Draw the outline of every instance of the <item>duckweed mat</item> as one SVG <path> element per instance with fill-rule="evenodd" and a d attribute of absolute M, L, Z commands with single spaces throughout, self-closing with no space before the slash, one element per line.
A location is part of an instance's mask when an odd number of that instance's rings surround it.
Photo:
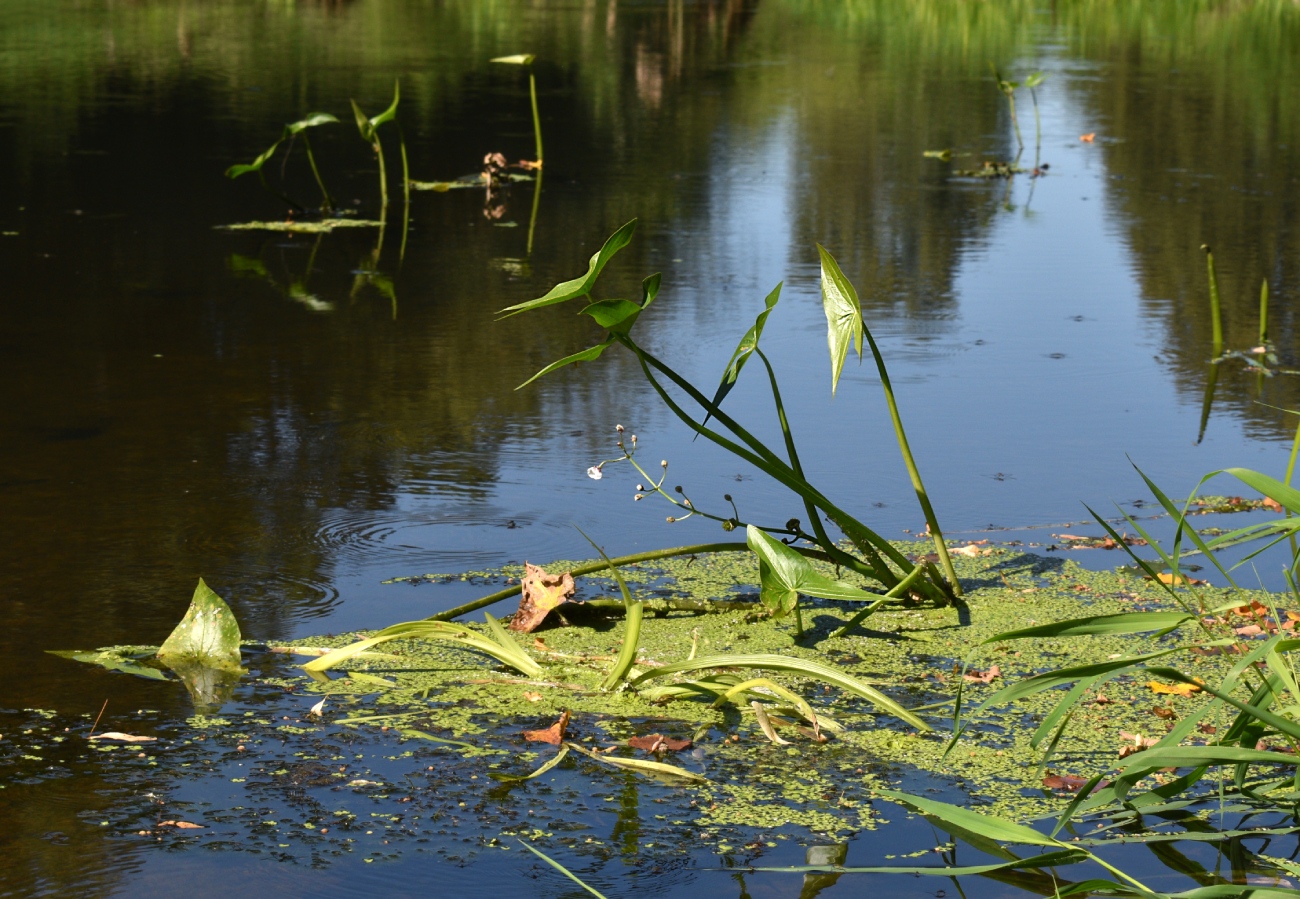
<path fill-rule="evenodd" d="M 1007 683 L 1049 669 L 1179 645 L 1179 634 L 1006 642 L 973 651 L 986 637 L 1016 628 L 1087 615 L 1168 608 L 1168 596 L 1131 573 L 1087 571 L 1071 561 L 980 545 L 957 558 L 967 596 L 957 607 L 902 606 L 875 613 L 846 637 L 829 638 L 857 610 L 853 604 L 805 604 L 806 637 L 796 644 L 792 619 L 772 620 L 756 602 L 752 610 L 645 618 L 635 669 L 718 653 L 774 654 L 820 661 L 860 678 L 923 716 L 935 730 L 921 733 L 834 687 L 781 673 L 767 674 L 844 728 L 821 743 L 791 727 L 779 730 L 787 745 L 771 743 L 748 706 L 713 708 L 709 698 L 668 700 L 627 689 L 605 694 L 598 687 L 619 649 L 625 623 L 617 617 L 512 636 L 544 667 L 542 677 L 525 678 L 447 642 L 392 641 L 316 681 L 298 667 L 323 649 L 344 645 L 365 634 L 309 638 L 283 646 L 246 648 L 247 675 L 218 715 L 178 721 L 148 710 L 99 722 L 98 729 L 158 738 L 141 744 L 88 739 L 92 721 L 47 710 L 0 710 L 0 789 L 32 789 L 53 778 L 91 777 L 108 797 L 86 820 L 119 840 L 231 849 L 317 866 L 349 853 L 377 863 L 419 849 L 456 861 L 513 844 L 513 836 L 602 858 L 634 849 L 645 859 L 680 856 L 706 845 L 727 864 L 751 864 L 779 840 L 847 839 L 904 816 L 898 806 L 872 797 L 878 787 L 924 792 L 1025 820 L 1058 813 L 1069 799 L 1047 789 L 1028 735 L 1063 693 L 1052 691 L 989 714 L 945 757 L 954 692 L 961 683 L 968 708 Z M 1153 692 L 1147 683 L 1117 678 L 1077 711 L 1048 766 L 1050 773 L 1087 776 L 1112 766 L 1135 736 L 1161 734 L 1203 699 Z M 756 599 L 753 558 L 730 553 L 625 570 L 639 596 Z M 532 780 L 505 782 L 493 775 L 527 775 L 555 756 L 559 747 L 525 740 L 523 732 L 550 727 L 566 710 L 570 715 L 566 739 L 588 749 L 673 764 L 705 779 L 696 784 L 615 768 L 575 751 Z M 1206 608 L 1275 596 L 1192 586 L 1188 598 Z M 1223 656 L 1177 656 L 1179 667 L 1209 679 L 1225 670 Z M 691 742 L 684 750 L 653 753 L 629 747 L 630 738 L 652 735 Z M 465 576 L 498 585 L 520 573 L 509 569 Z M 585 580 L 585 593 L 598 596 L 608 583 Z M 124 677 L 87 668 L 86 678 Z"/>

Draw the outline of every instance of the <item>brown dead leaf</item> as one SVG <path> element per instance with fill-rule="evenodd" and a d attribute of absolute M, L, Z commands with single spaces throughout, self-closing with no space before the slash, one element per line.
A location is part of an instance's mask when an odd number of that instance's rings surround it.
<path fill-rule="evenodd" d="M 989 683 L 1000 675 L 1000 669 L 998 665 L 994 665 L 984 672 L 975 671 L 967 673 L 963 676 L 965 681 L 987 684 Z"/>
<path fill-rule="evenodd" d="M 204 825 L 194 823 L 181 820 L 168 820 L 159 822 L 157 826 L 162 827 L 170 826 L 180 829 L 205 829 Z"/>
<path fill-rule="evenodd" d="M 1095 141 L 1096 134 L 1095 132 L 1092 132 L 1081 135 L 1079 139 L 1083 142 L 1091 143 Z"/>
<path fill-rule="evenodd" d="M 1282 512 L 1283 508 L 1279 502 L 1270 497 L 1265 497 L 1261 502 L 1262 506 L 1272 511 L 1278 512 Z"/>
<path fill-rule="evenodd" d="M 532 691 L 525 691 L 523 694 L 523 698 L 530 702 L 540 702 L 543 698 L 542 694 Z"/>
<path fill-rule="evenodd" d="M 1198 731 L 1204 734 L 1213 735 L 1217 733 L 1217 726 L 1212 724 L 1203 724 L 1198 725 Z"/>
<path fill-rule="evenodd" d="M 523 732 L 524 739 L 529 742 L 543 742 L 558 746 L 563 742 L 570 717 L 570 712 L 566 709 L 557 721 L 548 728 L 539 730 L 528 730 Z"/>
<path fill-rule="evenodd" d="M 156 737 L 148 736 L 134 735 L 117 732 L 106 732 L 99 734 L 90 736 L 88 740 L 106 740 L 131 743 L 151 742 L 156 741 Z"/>
<path fill-rule="evenodd" d="M 538 627 L 552 610 L 568 601 L 576 591 L 572 573 L 549 574 L 542 568 L 525 562 L 526 573 L 522 581 L 522 594 L 519 607 L 509 623 L 509 628 L 517 632 L 530 633 Z"/>
<path fill-rule="evenodd" d="M 546 644 L 543 638 L 539 637 L 535 637 L 533 646 L 536 650 L 544 652 L 552 652 L 551 648 Z"/>
<path fill-rule="evenodd" d="M 1087 784 L 1088 778 L 1071 775 L 1061 775 L 1050 773 L 1043 778 L 1043 786 L 1055 792 L 1075 794 Z M 1109 781 L 1100 781 L 1091 792 L 1095 792 L 1109 785 Z"/>
<path fill-rule="evenodd" d="M 1098 694 L 1098 696 L 1094 699 L 1094 703 L 1098 705 L 1106 705 L 1113 704 L 1115 700 L 1109 698 L 1102 694 Z"/>
<path fill-rule="evenodd" d="M 1234 632 L 1240 636 L 1257 636 L 1261 635 L 1265 632 L 1263 628 L 1256 624 L 1252 624 L 1234 628 Z"/>
<path fill-rule="evenodd" d="M 1157 706 L 1152 709 L 1152 713 L 1158 718 L 1165 720 L 1173 719 L 1176 715 L 1175 711 L 1170 708 L 1162 706 Z"/>
<path fill-rule="evenodd" d="M 652 752 L 670 751 L 675 752 L 689 748 L 693 745 L 691 740 L 677 739 L 663 736 L 659 734 L 649 735 L 629 738 L 628 745 L 634 748 L 641 749 Z"/>
<path fill-rule="evenodd" d="M 1149 681 L 1146 686 L 1154 693 L 1161 694 L 1177 695 L 1184 697 L 1190 697 L 1193 693 L 1201 691 L 1201 687 L 1194 684 L 1180 683 L 1169 684 L 1153 681 Z"/>
<path fill-rule="evenodd" d="M 954 554 L 972 558 L 988 555 L 992 553 L 993 549 L 986 546 L 987 541 L 977 541 L 964 546 L 953 548 L 949 551 Z"/>

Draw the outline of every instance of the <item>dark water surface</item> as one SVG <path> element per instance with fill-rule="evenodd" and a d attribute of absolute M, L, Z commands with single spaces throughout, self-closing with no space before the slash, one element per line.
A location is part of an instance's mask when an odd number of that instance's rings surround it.
<path fill-rule="evenodd" d="M 183 720 L 190 705 L 178 691 L 76 666 L 42 651 L 160 641 L 183 611 L 198 575 L 229 600 L 250 639 L 273 640 L 418 618 L 478 594 L 471 586 L 382 586 L 384 578 L 589 555 L 575 522 L 616 553 L 716 539 L 708 522 L 664 523 L 667 507 L 631 501 L 636 474 L 612 466 L 598 483 L 584 469 L 612 455 L 615 423 L 636 430 L 646 458 L 710 509 L 731 492 L 747 518 L 784 520 L 800 509 L 741 464 L 688 436 L 619 353 L 514 391 L 545 363 L 590 344 L 595 334 L 569 307 L 494 323 L 492 312 L 576 275 L 609 231 L 639 216 L 639 233 L 601 283 L 610 294 L 634 295 L 642 276 L 662 270 L 665 291 L 640 326 L 644 342 L 701 384 L 712 385 L 767 292 L 785 280 L 766 338 L 811 478 L 890 537 L 921 526 L 871 367 L 851 364 L 831 400 L 814 243 L 829 247 L 862 294 L 941 522 L 953 532 L 1062 523 L 1143 494 L 1126 454 L 1174 494 L 1223 465 L 1283 472 L 1300 394 L 1297 377 L 1220 372 L 1203 441 L 1198 439 L 1211 350 L 1201 243 L 1214 245 L 1223 286 L 1228 348 L 1254 346 L 1260 280 L 1271 285 L 1270 334 L 1284 368 L 1300 368 L 1300 11 L 1287 2 L 798 2 L 791 0 L 332 2 L 9 2 L 0 3 L 0 498 L 0 589 L 5 611 L 0 707 L 93 716 L 103 702 Z M 529 889 L 529 865 L 370 866 L 348 858 L 321 872 L 218 853 L 149 853 L 101 839 L 84 816 L 98 795 L 88 776 L 0 790 L 9 894 L 161 895 L 206 876 L 249 892 L 413 895 L 430 876 L 458 895 Z M 374 230 L 305 236 L 217 231 L 215 225 L 284 216 L 286 204 L 221 172 L 267 147 L 283 123 L 320 109 L 344 120 L 312 134 L 327 186 L 364 217 L 378 214 L 375 161 L 350 124 L 349 98 L 374 115 L 402 79 L 401 121 L 415 179 L 440 180 L 476 171 L 485 153 L 532 156 L 526 77 L 489 57 L 534 52 L 546 143 L 545 177 L 529 248 L 533 185 L 519 185 L 486 205 L 482 190 L 414 194 L 406 255 L 400 259 L 400 198 L 376 265 Z M 1038 69 L 1044 178 L 986 182 L 955 173 L 1016 152 L 1006 101 L 990 82 L 990 61 L 1015 78 Z M 729 875 L 680 870 L 639 888 L 726 895 L 799 896 L 794 878 L 736 884 Z M 761 379 L 750 377 L 727 399 L 733 413 L 775 433 Z M 300 147 L 285 175 L 292 194 L 316 202 Z M 1017 108 L 1033 166 L 1034 110 L 1022 91 Z M 536 895 L 561 895 L 568 882 L 548 879 Z M 384 135 L 391 173 L 398 168 L 393 130 Z M 922 155 L 949 147 L 952 163 Z"/>

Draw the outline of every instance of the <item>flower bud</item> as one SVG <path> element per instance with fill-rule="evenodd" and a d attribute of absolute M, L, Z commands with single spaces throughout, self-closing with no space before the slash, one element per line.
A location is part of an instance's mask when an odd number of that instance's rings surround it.
<path fill-rule="evenodd" d="M 675 523 L 676 519 L 676 518 L 672 516 L 668 516 L 666 520 L 668 524 L 669 523 Z"/>
<path fill-rule="evenodd" d="M 675 492 L 679 494 L 683 494 L 683 487 L 680 485 L 678 485 L 674 487 Z"/>
<path fill-rule="evenodd" d="M 624 425 L 618 424 L 616 426 L 616 431 L 621 434 L 625 431 Z"/>
<path fill-rule="evenodd" d="M 588 477 L 595 480 L 599 480 L 603 478 L 603 473 L 600 466 L 592 466 L 587 469 L 587 473 Z"/>
<path fill-rule="evenodd" d="M 667 460 L 661 460 L 661 467 L 665 469 L 669 466 Z"/>

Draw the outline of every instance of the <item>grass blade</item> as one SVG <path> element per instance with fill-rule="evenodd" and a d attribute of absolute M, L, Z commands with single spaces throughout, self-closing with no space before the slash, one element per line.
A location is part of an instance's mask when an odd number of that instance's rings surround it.
<path fill-rule="evenodd" d="M 533 779 L 549 771 L 559 764 L 567 755 L 569 751 L 567 745 L 562 745 L 558 753 L 549 760 L 527 775 L 511 775 L 500 772 L 488 771 L 489 776 L 496 780 L 503 782 L 521 782 Z"/>
<path fill-rule="evenodd" d="M 708 779 L 703 776 L 679 767 L 662 763 L 600 754 L 574 743 L 564 743 L 565 746 L 604 764 L 644 774 L 679 779 L 699 783 L 707 783 Z"/>
<path fill-rule="evenodd" d="M 881 711 L 899 718 L 920 731 L 929 732 L 933 728 L 905 708 L 876 689 L 849 675 L 821 663 L 792 657 L 765 654 L 739 655 L 709 656 L 688 661 L 673 663 L 642 673 L 629 682 L 634 687 L 651 679 L 689 671 L 723 667 L 735 667 L 785 671 L 810 677 L 838 687 L 871 702 Z"/>
<path fill-rule="evenodd" d="M 608 899 L 603 894 L 584 882 L 569 870 L 527 842 L 516 839 L 520 844 L 593 895 L 604 899 Z"/>
<path fill-rule="evenodd" d="M 1171 630 L 1190 620 L 1195 620 L 1193 616 L 1180 612 L 1135 612 L 1092 616 L 999 633 L 983 641 L 981 645 L 1007 640 L 1040 637 L 1061 637 L 1087 635 L 1114 635 L 1133 634 L 1159 630 L 1164 631 Z"/>
<path fill-rule="evenodd" d="M 950 825 L 967 832 L 975 833 L 999 842 L 1026 845 L 1037 845 L 1065 849 L 1060 842 L 1028 827 L 1005 819 L 979 813 L 938 801 L 890 790 L 879 790 L 880 795 L 907 806 L 924 815 L 937 821 L 941 826 Z"/>

